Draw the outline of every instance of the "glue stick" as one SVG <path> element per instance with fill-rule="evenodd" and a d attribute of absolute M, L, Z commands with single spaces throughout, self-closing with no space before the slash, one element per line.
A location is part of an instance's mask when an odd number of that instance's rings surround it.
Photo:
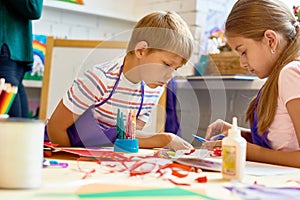
<path fill-rule="evenodd" d="M 241 136 L 241 132 L 237 124 L 237 118 L 233 116 L 233 124 L 232 128 L 228 130 L 228 136 L 223 139 L 222 142 L 222 173 L 223 179 L 232 180 L 242 180 L 244 175 L 246 160 L 246 140 Z"/>

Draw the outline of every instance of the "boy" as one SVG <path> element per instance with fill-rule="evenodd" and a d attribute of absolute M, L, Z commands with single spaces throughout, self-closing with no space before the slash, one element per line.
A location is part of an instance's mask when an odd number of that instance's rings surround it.
<path fill-rule="evenodd" d="M 180 16 L 173 12 L 154 12 L 144 17 L 138 22 L 133 31 L 127 49 L 125 57 L 119 58 L 110 62 L 95 66 L 91 69 L 88 69 L 84 75 L 75 80 L 73 85 L 62 99 L 49 120 L 47 126 L 47 131 L 50 141 L 58 144 L 62 146 L 86 146 L 87 141 L 84 138 L 88 136 L 93 145 L 101 144 L 99 133 L 90 133 L 93 125 L 87 125 L 86 121 L 82 120 L 83 113 L 89 112 L 90 106 L 96 105 L 91 116 L 97 120 L 98 126 L 107 131 L 106 136 L 110 139 L 110 128 L 115 126 L 118 109 L 125 114 L 125 119 L 130 109 L 137 110 L 137 127 L 138 131 L 136 136 L 139 140 L 139 147 L 144 148 L 167 147 L 174 150 L 181 149 L 189 149 L 194 147 L 179 137 L 171 133 L 158 133 L 146 134 L 141 131 L 149 119 L 152 108 L 156 105 L 163 91 L 163 87 L 172 76 L 173 72 L 184 65 L 190 59 L 193 49 L 193 39 L 191 34 L 187 25 Z M 84 128 L 87 131 L 79 131 L 79 126 Z"/>

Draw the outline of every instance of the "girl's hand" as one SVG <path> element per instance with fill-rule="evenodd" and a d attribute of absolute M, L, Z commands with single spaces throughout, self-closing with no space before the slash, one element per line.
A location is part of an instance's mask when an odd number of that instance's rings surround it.
<path fill-rule="evenodd" d="M 206 148 L 204 149 L 212 150 L 216 148 L 221 148 L 222 146 L 222 140 L 217 140 L 215 141 L 210 141 L 202 143 L 202 147 Z"/>
<path fill-rule="evenodd" d="M 219 119 L 217 120 L 208 126 L 207 130 L 206 131 L 206 137 L 204 137 L 208 140 L 211 140 L 212 137 L 217 135 L 222 134 L 226 136 L 227 136 L 228 129 L 229 129 L 233 126 L 229 123 L 224 121 L 224 120 Z"/>

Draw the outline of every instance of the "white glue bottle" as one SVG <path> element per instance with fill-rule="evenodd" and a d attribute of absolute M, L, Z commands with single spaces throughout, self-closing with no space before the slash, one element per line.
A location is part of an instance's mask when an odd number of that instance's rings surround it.
<path fill-rule="evenodd" d="M 242 180 L 244 174 L 246 162 L 246 140 L 241 136 L 241 132 L 237 124 L 237 118 L 233 116 L 233 124 L 232 128 L 228 130 L 228 136 L 223 139 L 222 142 L 222 171 L 223 179 L 232 180 Z"/>

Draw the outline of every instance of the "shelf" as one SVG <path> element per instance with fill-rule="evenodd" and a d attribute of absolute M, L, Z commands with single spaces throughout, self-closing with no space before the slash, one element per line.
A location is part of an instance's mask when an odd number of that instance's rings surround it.
<path fill-rule="evenodd" d="M 138 21 L 138 17 L 131 16 L 130 13 L 127 14 L 123 12 L 118 12 L 117 10 L 113 10 L 107 7 L 106 9 L 105 4 L 101 6 L 94 6 L 94 7 L 86 5 L 81 5 L 59 1 L 49 0 L 45 0 L 43 6 L 46 7 L 60 9 L 75 12 L 93 15 L 105 17 L 115 19 L 131 22 L 136 22 Z"/>
<path fill-rule="evenodd" d="M 214 75 L 196 76 L 189 76 L 185 77 L 186 79 L 190 81 L 195 80 L 240 80 L 251 81 L 260 79 L 256 76 L 240 74 L 234 74 L 230 75 Z"/>
<path fill-rule="evenodd" d="M 224 76 L 200 76 L 182 77 L 178 77 L 176 78 L 177 82 L 177 87 L 180 89 L 207 89 L 220 90 L 224 89 L 229 90 L 258 90 L 261 88 L 265 81 L 265 79 L 260 79 L 255 76 L 235 75 L 226 76 L 228 75 Z"/>
<path fill-rule="evenodd" d="M 42 86 L 42 81 L 30 80 L 23 80 L 23 83 L 24 87 L 29 88 L 41 88 Z"/>

